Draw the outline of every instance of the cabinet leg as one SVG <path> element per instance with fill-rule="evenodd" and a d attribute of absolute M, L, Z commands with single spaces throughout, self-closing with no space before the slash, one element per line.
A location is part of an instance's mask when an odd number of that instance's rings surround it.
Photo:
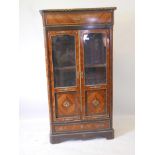
<path fill-rule="evenodd" d="M 114 130 L 110 131 L 112 132 L 107 133 L 106 138 L 107 140 L 114 139 Z"/>
<path fill-rule="evenodd" d="M 62 138 L 57 136 L 50 136 L 50 142 L 51 144 L 55 144 L 63 142 Z"/>

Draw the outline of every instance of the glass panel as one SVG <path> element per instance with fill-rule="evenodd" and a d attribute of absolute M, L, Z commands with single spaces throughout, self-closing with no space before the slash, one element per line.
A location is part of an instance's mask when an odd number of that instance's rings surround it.
<path fill-rule="evenodd" d="M 75 74 L 75 69 L 71 70 L 67 70 L 63 69 L 65 70 L 55 70 L 54 73 L 54 79 L 55 87 L 61 87 L 70 86 L 74 86 L 75 84 L 75 77 L 76 79 Z"/>
<path fill-rule="evenodd" d="M 85 84 L 87 85 L 91 85 L 105 83 L 106 81 L 106 74 L 103 73 L 106 73 L 106 68 L 105 67 L 97 68 L 99 67 L 95 67 L 87 68 L 86 66 L 85 71 Z"/>
<path fill-rule="evenodd" d="M 54 69 L 54 81 L 55 87 L 56 87 L 75 86 L 76 82 L 76 75 L 75 58 L 75 40 L 74 36 L 66 35 L 60 35 L 52 37 L 52 53 Z"/>
<path fill-rule="evenodd" d="M 104 34 L 100 33 L 90 33 L 88 34 L 84 34 L 83 38 L 84 42 L 84 53 L 85 71 L 85 83 L 86 85 L 90 85 L 106 83 L 106 48 L 104 44 Z"/>

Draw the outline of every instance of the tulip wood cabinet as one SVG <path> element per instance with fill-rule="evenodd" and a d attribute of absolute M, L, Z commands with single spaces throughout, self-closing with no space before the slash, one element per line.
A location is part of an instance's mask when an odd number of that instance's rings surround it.
<path fill-rule="evenodd" d="M 110 8 L 77 9 L 55 10 L 40 10 L 43 20 L 46 54 L 46 63 L 48 86 L 48 94 L 50 117 L 50 139 L 51 143 L 58 143 L 70 139 L 87 139 L 99 137 L 104 137 L 111 140 L 114 136 L 114 131 L 112 125 L 112 87 L 113 85 L 112 80 L 113 42 L 113 33 L 114 13 L 115 7 Z"/>

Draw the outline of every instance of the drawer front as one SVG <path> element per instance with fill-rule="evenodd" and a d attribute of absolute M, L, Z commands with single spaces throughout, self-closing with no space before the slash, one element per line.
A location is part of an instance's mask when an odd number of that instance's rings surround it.
<path fill-rule="evenodd" d="M 73 13 L 67 12 L 66 13 L 64 12 L 59 13 L 55 12 L 49 13 L 45 13 L 45 25 L 72 25 L 89 24 L 99 24 L 108 23 L 112 23 L 113 18 L 112 20 L 113 15 L 112 12 L 105 12 L 101 11 L 103 12 L 71 12 Z"/>
<path fill-rule="evenodd" d="M 108 120 L 105 121 L 92 123 L 80 123 L 76 124 L 60 125 L 54 125 L 54 131 L 57 132 L 70 132 L 83 131 L 87 131 L 87 130 L 91 131 L 96 130 L 109 129 L 110 127 L 110 121 Z"/>

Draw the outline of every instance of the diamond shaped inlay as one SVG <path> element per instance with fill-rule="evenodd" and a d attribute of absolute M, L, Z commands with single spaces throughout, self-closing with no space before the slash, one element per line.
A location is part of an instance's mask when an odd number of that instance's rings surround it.
<path fill-rule="evenodd" d="M 96 99 L 95 98 L 92 102 L 92 104 L 96 107 L 101 103 Z"/>
<path fill-rule="evenodd" d="M 67 108 L 70 106 L 70 103 L 67 99 L 63 104 L 64 107 Z"/>

